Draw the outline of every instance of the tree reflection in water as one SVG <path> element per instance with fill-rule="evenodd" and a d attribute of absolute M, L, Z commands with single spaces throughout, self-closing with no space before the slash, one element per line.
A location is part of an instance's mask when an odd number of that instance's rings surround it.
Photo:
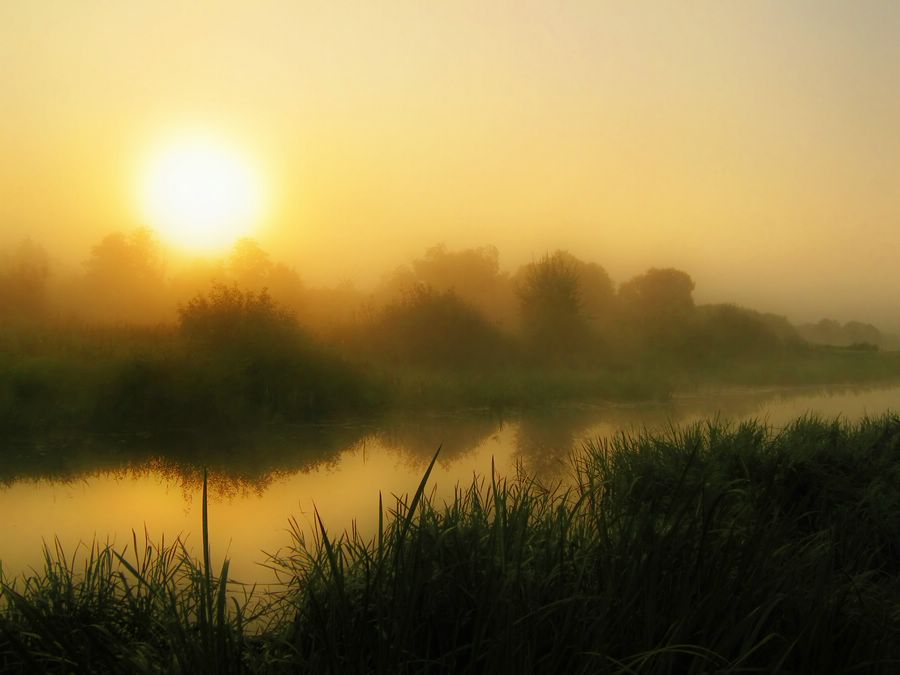
<path fill-rule="evenodd" d="M 728 421 L 756 417 L 775 426 L 808 411 L 848 417 L 900 408 L 898 387 L 831 387 L 731 391 L 678 397 L 668 401 L 630 404 L 571 404 L 502 413 L 479 411 L 390 417 L 355 423 L 283 426 L 250 431 L 240 435 L 174 437 L 75 435 L 7 441 L 0 456 L 0 487 L 26 480 L 66 482 L 99 475 L 139 477 L 155 474 L 181 485 L 186 497 L 200 487 L 203 469 L 208 469 L 213 498 L 264 493 L 274 481 L 298 473 L 336 467 L 344 453 L 377 449 L 396 454 L 405 468 L 418 469 L 425 467 L 439 445 L 442 449 L 439 462 L 445 468 L 474 458 L 507 442 L 506 434 L 511 436 L 517 458 L 527 473 L 550 479 L 561 478 L 570 454 L 590 438 L 625 431 L 655 430 L 715 417 Z"/>

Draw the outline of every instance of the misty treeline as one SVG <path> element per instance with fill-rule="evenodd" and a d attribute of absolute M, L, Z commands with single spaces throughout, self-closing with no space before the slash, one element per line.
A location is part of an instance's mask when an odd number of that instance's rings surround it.
<path fill-rule="evenodd" d="M 857 321 L 849 321 L 844 323 L 831 319 L 822 319 L 815 323 L 798 324 L 797 328 L 799 335 L 804 339 L 811 343 L 837 346 L 860 349 L 874 349 L 878 348 L 893 349 L 900 349 L 900 337 L 890 333 L 884 333 L 871 324 Z"/>
<path fill-rule="evenodd" d="M 802 342 L 849 346 L 883 346 L 889 338 L 870 324 L 829 320 L 793 327 L 786 318 L 730 305 L 696 305 L 693 298 L 694 283 L 687 272 L 657 267 L 617 285 L 600 264 L 582 260 L 567 251 L 549 252 L 511 272 L 500 269 L 498 250 L 493 246 L 453 251 L 440 244 L 427 250 L 423 256 L 386 274 L 373 290 L 361 290 L 348 281 L 333 287 L 309 287 L 296 270 L 276 261 L 252 239 L 240 240 L 227 256 L 169 264 L 163 247 L 148 229 L 137 229 L 129 233 L 111 233 L 94 246 L 77 274 L 55 271 L 43 247 L 29 239 L 0 251 L 0 316 L 7 320 L 79 321 L 93 325 L 128 324 L 145 326 L 178 322 L 186 329 L 204 297 L 223 308 L 237 293 L 256 294 L 294 317 L 305 330 L 322 338 L 350 341 L 360 332 L 367 347 L 401 360 L 457 364 L 510 357 L 515 351 L 543 361 L 591 360 L 648 351 L 671 356 L 753 354 Z"/>
<path fill-rule="evenodd" d="M 506 405 L 576 397 L 656 397 L 680 387 L 702 384 L 820 383 L 884 377 L 898 372 L 873 347 L 881 337 L 874 328 L 842 351 L 817 349 L 786 318 L 731 305 L 698 305 L 693 298 L 694 282 L 686 271 L 657 267 L 616 285 L 601 265 L 564 251 L 550 251 L 513 271 L 502 270 L 494 246 L 454 251 L 440 245 L 385 275 L 373 289 L 363 291 L 349 282 L 332 287 L 308 286 L 297 271 L 275 260 L 252 239 L 240 240 L 225 257 L 172 263 L 151 231 L 111 234 L 94 246 L 77 274 L 57 270 L 40 244 L 27 240 L 0 253 L 0 422 L 12 428 L 39 428 L 52 419 L 142 426 L 159 419 L 176 426 L 193 424 L 195 420 L 240 420 L 260 415 L 277 419 L 310 419 L 334 413 L 363 412 L 392 405 Z"/>

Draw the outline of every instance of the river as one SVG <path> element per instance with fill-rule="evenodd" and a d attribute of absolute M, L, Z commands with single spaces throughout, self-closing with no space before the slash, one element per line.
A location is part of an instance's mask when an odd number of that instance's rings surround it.
<path fill-rule="evenodd" d="M 42 546 L 56 539 L 70 556 L 83 542 L 110 541 L 119 549 L 131 543 L 133 531 L 156 542 L 180 537 L 195 554 L 199 551 L 202 466 L 210 467 L 210 548 L 217 567 L 225 556 L 231 560 L 231 576 L 243 582 L 272 583 L 272 572 L 260 564 L 289 542 L 288 517 L 309 531 L 317 509 L 332 536 L 355 524 L 364 533 L 373 531 L 380 491 L 389 507 L 394 496 L 414 491 L 439 444 L 442 450 L 429 484 L 438 499 L 451 496 L 457 484 L 470 484 L 473 475 L 490 476 L 492 464 L 499 475 L 513 476 L 518 466 L 548 482 L 568 479 L 568 456 L 589 438 L 642 429 L 661 430 L 714 417 L 734 422 L 755 417 L 777 428 L 805 413 L 850 420 L 900 409 L 900 386 L 803 389 L 736 390 L 676 397 L 663 403 L 564 405 L 504 415 L 475 411 L 384 420 L 374 423 L 280 428 L 248 439 L 234 438 L 228 442 L 194 439 L 187 448 L 172 449 L 164 441 L 133 438 L 50 439 L 7 447 L 0 477 L 0 513 L 4 514 L 0 558 L 6 578 L 23 573 L 41 562 Z"/>

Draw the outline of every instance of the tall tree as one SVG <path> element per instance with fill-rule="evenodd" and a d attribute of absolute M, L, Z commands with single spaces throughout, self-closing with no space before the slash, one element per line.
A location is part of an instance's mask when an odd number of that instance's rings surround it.
<path fill-rule="evenodd" d="M 558 251 L 552 254 L 546 254 L 538 260 L 527 265 L 520 271 L 517 288 L 522 329 L 526 342 L 535 354 L 557 359 L 577 355 L 589 344 L 589 331 L 582 304 L 582 285 L 577 266 L 569 254 Z"/>
<path fill-rule="evenodd" d="M 29 239 L 25 239 L 9 252 L 0 253 L 0 315 L 34 316 L 41 313 L 45 308 L 47 288 L 50 268 L 49 259 L 44 249 Z"/>
<path fill-rule="evenodd" d="M 239 287 L 258 290 L 269 285 L 272 272 L 275 266 L 271 261 L 269 254 L 261 248 L 257 242 L 250 238 L 242 238 L 235 244 L 229 257 L 229 271 Z"/>
<path fill-rule="evenodd" d="M 151 231 L 142 227 L 128 234 L 114 233 L 107 236 L 92 248 L 90 256 L 84 263 L 86 292 L 84 300 L 88 313 L 99 319 L 150 322 L 158 321 L 165 301 L 165 266 L 161 246 Z"/>
<path fill-rule="evenodd" d="M 619 289 L 619 298 L 626 317 L 632 328 L 637 330 L 634 338 L 639 342 L 672 355 L 682 352 L 690 338 L 691 325 L 695 308 L 693 297 L 694 283 L 688 273 L 672 268 L 652 268 L 646 272 L 622 284 Z"/>

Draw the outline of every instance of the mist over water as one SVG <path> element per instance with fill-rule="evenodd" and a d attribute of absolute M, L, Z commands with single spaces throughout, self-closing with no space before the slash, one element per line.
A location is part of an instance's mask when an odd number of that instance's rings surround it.
<path fill-rule="evenodd" d="M 393 0 L 389 3 L 266 1 L 76 3 L 0 1 L 0 657 L 2 673 L 61 672 L 490 672 L 894 672 L 900 657 L 900 276 L 900 4 L 894 0 L 755 0 L 751 3 L 573 0 L 568 3 Z"/>
<path fill-rule="evenodd" d="M 195 552 L 199 542 L 201 467 L 209 466 L 211 539 L 214 555 L 230 557 L 234 578 L 246 582 L 273 582 L 270 571 L 258 565 L 288 542 L 288 516 L 293 516 L 313 537 L 315 508 L 334 534 L 354 526 L 369 536 L 376 523 L 379 492 L 389 506 L 393 497 L 413 493 L 439 444 L 442 449 L 429 486 L 439 498 L 449 499 L 457 486 L 467 486 L 474 476 L 514 478 L 521 470 L 549 485 L 572 480 L 570 457 L 588 440 L 620 433 L 665 432 L 672 428 L 716 419 L 733 423 L 753 418 L 777 428 L 807 414 L 850 421 L 900 409 L 900 387 L 741 390 L 679 397 L 664 403 L 560 405 L 502 416 L 476 412 L 415 416 L 369 424 L 298 427 L 232 441 L 230 447 L 214 437 L 194 439 L 191 444 L 149 444 L 133 438 L 97 438 L 69 439 L 66 453 L 52 452 L 53 441 L 37 441 L 17 450 L 29 461 L 4 461 L 0 499 L 8 534 L 0 551 L 5 574 L 18 574 L 40 563 L 40 547 L 58 537 L 67 552 L 74 552 L 78 544 L 98 539 L 124 545 L 146 530 L 154 541 L 182 537 Z"/>

